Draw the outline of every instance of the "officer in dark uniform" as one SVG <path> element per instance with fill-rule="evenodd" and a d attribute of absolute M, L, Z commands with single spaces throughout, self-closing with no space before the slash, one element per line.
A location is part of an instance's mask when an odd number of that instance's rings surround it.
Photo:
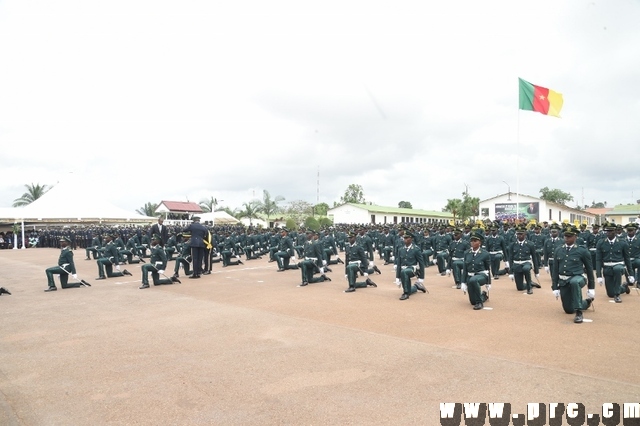
<path fill-rule="evenodd" d="M 632 267 L 632 270 L 628 271 L 630 275 L 634 277 L 636 285 L 637 287 L 639 285 L 638 281 L 640 270 L 640 239 L 637 235 L 638 224 L 633 222 L 626 225 L 627 237 L 626 241 L 629 246 L 629 254 Z"/>
<path fill-rule="evenodd" d="M 317 239 L 317 234 L 312 230 L 306 230 L 306 236 L 307 240 L 304 244 L 302 249 L 304 256 L 299 265 L 301 270 L 302 278 L 302 282 L 299 286 L 305 286 L 311 283 L 315 283 L 327 281 L 331 281 L 331 279 L 324 274 L 324 268 L 327 264 L 325 258 L 324 249 Z M 315 279 L 313 275 L 316 271 L 320 271 L 321 275 Z"/>
<path fill-rule="evenodd" d="M 448 251 L 449 255 L 447 261 L 446 274 L 449 275 L 453 272 L 454 282 L 458 290 L 461 287 L 462 271 L 464 264 L 464 253 L 471 248 L 470 243 L 466 240 L 462 238 L 462 230 L 456 227 L 453 232 L 453 239 L 449 246 Z"/>
<path fill-rule="evenodd" d="M 91 241 L 89 246 L 85 249 L 86 253 L 86 259 L 84 260 L 91 260 L 90 255 L 92 255 L 95 261 L 98 257 L 98 251 L 102 246 L 101 242 L 97 234 L 93 232 Z"/>
<path fill-rule="evenodd" d="M 106 242 L 103 248 L 102 256 L 97 261 L 99 276 L 96 280 L 101 280 L 113 277 L 120 277 L 124 275 L 133 275 L 125 269 L 121 273 L 120 271 L 119 260 L 120 254 L 113 240 L 115 236 L 112 234 L 107 234 L 103 237 Z M 113 271 L 113 265 L 115 265 L 116 271 Z M 105 276 L 105 268 L 106 270 L 106 277 Z"/>
<path fill-rule="evenodd" d="M 449 254 L 448 250 L 450 244 L 452 240 L 451 236 L 445 233 L 445 227 L 441 226 L 439 232 L 439 233 L 434 236 L 434 249 L 435 255 L 432 263 L 437 265 L 440 275 L 445 276 L 446 264 Z"/>
<path fill-rule="evenodd" d="M 481 247 L 484 238 L 484 234 L 482 230 L 476 230 L 470 234 L 470 241 L 471 249 L 465 252 L 464 256 L 461 288 L 464 293 L 468 293 L 470 303 L 474 306 L 473 309 L 478 310 L 483 309 L 483 305 L 488 299 L 491 286 L 491 256 L 488 251 Z M 486 286 L 486 291 L 481 290 L 482 285 Z"/>
<path fill-rule="evenodd" d="M 295 263 L 296 258 L 292 239 L 288 235 L 288 230 L 284 226 L 281 230 L 281 238 L 278 245 L 278 251 L 275 253 L 275 257 L 278 264 L 278 272 L 284 271 L 288 269 L 298 269 L 298 267 Z M 290 263 L 292 260 L 294 263 L 292 266 Z"/>
<path fill-rule="evenodd" d="M 590 253 L 587 248 L 577 245 L 576 241 L 579 231 L 574 225 L 568 225 L 564 231 L 564 245 L 557 248 L 554 254 L 554 266 L 551 273 L 552 289 L 556 298 L 561 298 L 564 311 L 568 314 L 575 314 L 574 323 L 583 323 L 583 316 L 582 311 L 588 309 L 595 297 L 595 283 Z M 582 299 L 582 289 L 586 284 L 588 288 L 586 301 Z M 586 281 L 583 273 L 587 276 Z"/>
<path fill-rule="evenodd" d="M 197 279 L 201 277 L 205 247 L 204 239 L 207 237 L 208 231 L 206 227 L 200 223 L 200 216 L 194 216 L 191 224 L 184 231 L 191 233 L 191 243 L 193 274 L 188 278 Z"/>
<path fill-rule="evenodd" d="M 186 276 L 190 275 L 191 256 L 191 252 L 190 239 L 191 235 L 187 232 L 183 232 L 181 235 L 182 239 L 181 251 L 175 261 L 174 272 L 172 278 L 179 278 L 179 269 L 182 264 Z"/>
<path fill-rule="evenodd" d="M 558 224 L 555 223 L 550 226 L 550 233 L 544 244 L 544 269 L 548 274 L 553 268 L 554 257 L 555 252 L 558 247 L 562 246 L 563 240 L 559 236 L 561 229 Z"/>

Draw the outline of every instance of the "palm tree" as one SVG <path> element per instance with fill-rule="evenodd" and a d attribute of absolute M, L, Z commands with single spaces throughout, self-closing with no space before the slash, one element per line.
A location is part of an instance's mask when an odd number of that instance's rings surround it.
<path fill-rule="evenodd" d="M 199 203 L 200 207 L 202 208 L 203 212 L 212 212 L 216 210 L 216 206 L 218 205 L 218 202 L 217 198 L 211 197 L 210 198 L 201 200 Z"/>
<path fill-rule="evenodd" d="M 275 199 L 271 199 L 270 193 L 265 189 L 263 192 L 263 200 L 258 202 L 259 203 L 259 207 L 258 211 L 264 213 L 267 217 L 267 222 L 269 222 L 270 216 L 275 214 L 281 211 L 281 209 L 278 205 L 278 202 L 286 200 L 281 196 L 276 196 Z"/>
<path fill-rule="evenodd" d="M 250 222 L 250 226 L 252 226 L 252 219 L 258 218 L 258 214 L 260 206 L 260 202 L 258 200 L 243 203 L 244 210 L 237 211 L 237 219 L 244 218 L 249 218 Z"/>
<path fill-rule="evenodd" d="M 136 212 L 142 215 L 147 216 L 158 216 L 155 212 L 159 205 L 160 204 L 150 202 L 146 202 L 144 206 L 139 209 L 136 209 Z"/>
<path fill-rule="evenodd" d="M 457 216 L 459 214 L 462 207 L 462 201 L 459 199 L 448 199 L 446 205 L 443 210 L 449 212 L 453 215 L 453 220 L 455 224 Z"/>
<path fill-rule="evenodd" d="M 19 198 L 14 200 L 13 207 L 18 207 L 25 206 L 31 203 L 39 198 L 47 192 L 51 188 L 46 185 L 35 184 L 31 183 L 30 185 L 25 185 L 27 191 Z"/>

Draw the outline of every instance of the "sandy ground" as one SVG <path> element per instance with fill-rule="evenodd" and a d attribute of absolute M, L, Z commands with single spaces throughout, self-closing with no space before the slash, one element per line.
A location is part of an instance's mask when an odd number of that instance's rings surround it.
<path fill-rule="evenodd" d="M 46 294 L 45 268 L 57 264 L 57 249 L 0 250 L 0 283 L 14 294 L 0 296 L 0 425 L 70 425 L 351 424 L 438 425 L 440 402 L 511 402 L 512 413 L 526 413 L 526 403 L 583 402 L 588 413 L 600 413 L 603 402 L 626 403 L 640 401 L 640 371 L 634 364 L 640 341 L 638 332 L 640 297 L 634 290 L 619 304 L 609 302 L 602 286 L 596 289 L 595 311 L 585 312 L 586 323 L 575 325 L 551 294 L 549 277 L 543 271 L 540 278 L 543 289 L 526 296 L 505 277 L 494 283 L 486 309 L 475 312 L 462 292 L 452 289 L 453 278 L 439 276 L 435 267 L 427 269 L 428 294 L 419 293 L 399 302 L 400 290 L 394 285 L 393 267 L 378 263 L 383 273 L 372 277 L 380 286 L 345 294 L 344 266 L 333 265 L 332 281 L 300 288 L 300 271 L 276 272 L 276 264 L 257 259 L 226 268 L 214 263 L 214 273 L 199 280 L 183 279 L 181 284 L 140 289 L 140 265 L 125 265 L 135 276 L 97 281 L 96 261 L 84 261 L 84 250 L 74 251 L 79 276 L 94 284 L 89 288 L 68 289 Z"/>

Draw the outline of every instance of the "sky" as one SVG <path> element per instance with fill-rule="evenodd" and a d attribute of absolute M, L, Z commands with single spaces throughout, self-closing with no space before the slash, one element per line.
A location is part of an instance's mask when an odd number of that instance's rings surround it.
<path fill-rule="evenodd" d="M 197 202 L 212 197 L 231 210 L 262 196 L 264 190 L 286 199 L 281 205 L 297 200 L 335 204 L 351 184 L 362 185 L 366 202 L 393 207 L 406 200 L 415 208 L 440 211 L 450 198 L 461 198 L 464 191 L 482 200 L 510 191 L 539 197 L 542 187 L 557 188 L 570 193 L 579 205 L 606 201 L 608 205 L 635 203 L 640 197 L 639 143 L 640 127 L 640 0 L 577 1 L 573 0 L 332 1 L 113 0 L 106 2 L 59 0 L 0 0 L 0 207 L 9 207 L 29 183 L 50 184 L 73 178 L 90 185 L 116 206 L 132 210 L 164 200 Z M 559 118 L 518 110 L 518 77 L 563 94 L 564 104 Z"/>

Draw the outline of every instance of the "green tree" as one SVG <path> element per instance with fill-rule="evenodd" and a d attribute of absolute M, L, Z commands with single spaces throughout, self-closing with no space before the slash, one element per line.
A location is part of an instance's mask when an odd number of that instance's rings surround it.
<path fill-rule="evenodd" d="M 460 199 L 448 199 L 446 205 L 443 209 L 443 211 L 451 213 L 453 216 L 454 223 L 456 221 L 461 211 L 462 207 L 462 200 Z"/>
<path fill-rule="evenodd" d="M 326 203 L 319 203 L 314 206 L 314 214 L 320 216 L 326 216 L 329 208 L 329 205 Z"/>
<path fill-rule="evenodd" d="M 218 201 L 217 198 L 211 197 L 210 198 L 204 199 L 199 202 L 199 206 L 202 208 L 203 212 L 212 212 L 216 210 L 217 210 Z"/>
<path fill-rule="evenodd" d="M 307 217 L 304 222 L 305 227 L 312 230 L 317 232 L 320 228 L 320 223 L 316 218 L 312 217 Z"/>
<path fill-rule="evenodd" d="M 343 195 L 340 200 L 340 204 L 350 203 L 363 204 L 366 202 L 364 196 L 363 187 L 358 184 L 350 184 Z"/>
<path fill-rule="evenodd" d="M 159 205 L 160 204 L 150 202 L 146 202 L 144 206 L 138 209 L 136 209 L 136 212 L 142 215 L 147 216 L 159 216 L 155 212 Z"/>
<path fill-rule="evenodd" d="M 411 202 L 405 201 L 401 201 L 398 203 L 398 207 L 400 208 L 404 208 L 411 209 L 413 208 Z"/>
<path fill-rule="evenodd" d="M 243 203 L 243 208 L 245 208 L 238 211 L 237 212 L 235 217 L 238 219 L 244 218 L 248 218 L 252 227 L 252 220 L 258 218 L 259 209 L 260 205 L 258 199 L 253 201 Z"/>
<path fill-rule="evenodd" d="M 549 189 L 548 186 L 540 189 L 541 196 L 539 197 L 542 199 L 551 202 L 564 205 L 568 202 L 574 200 L 573 196 L 569 193 L 563 191 L 559 189 Z"/>
<path fill-rule="evenodd" d="M 286 200 L 281 196 L 277 196 L 272 199 L 270 194 L 267 190 L 263 190 L 263 200 L 259 202 L 259 211 L 267 216 L 267 224 L 271 216 L 280 212 L 281 210 L 280 206 L 278 206 L 278 202 Z"/>
<path fill-rule="evenodd" d="M 309 203 L 305 201 L 300 200 L 296 200 L 291 202 L 287 208 L 285 209 L 285 213 L 292 218 L 298 223 L 302 223 L 306 217 L 312 215 L 313 211 L 313 206 Z"/>
<path fill-rule="evenodd" d="M 325 227 L 330 226 L 333 224 L 333 221 L 327 217 L 323 217 L 319 219 L 319 224 L 320 222 L 321 227 Z"/>
<path fill-rule="evenodd" d="M 18 207 L 25 206 L 31 203 L 39 198 L 47 192 L 51 188 L 46 185 L 35 184 L 31 183 L 32 184 L 26 184 L 25 186 L 27 190 L 20 198 L 15 199 L 13 203 L 13 207 Z"/>
<path fill-rule="evenodd" d="M 607 204 L 607 202 L 597 202 L 596 204 L 595 200 L 594 200 L 589 208 L 606 208 Z M 587 208 L 586 206 L 585 208 Z"/>
<path fill-rule="evenodd" d="M 296 230 L 298 229 L 298 225 L 296 221 L 292 218 L 288 218 L 286 221 L 286 228 L 290 230 Z"/>

